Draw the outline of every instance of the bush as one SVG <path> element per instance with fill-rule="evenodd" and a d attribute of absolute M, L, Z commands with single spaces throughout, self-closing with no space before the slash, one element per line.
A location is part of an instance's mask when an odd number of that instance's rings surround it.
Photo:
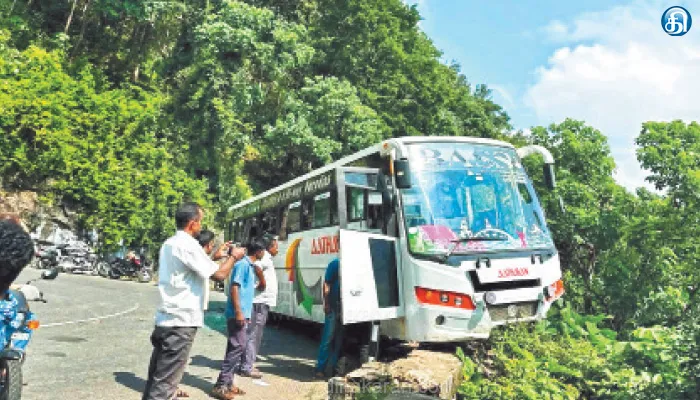
<path fill-rule="evenodd" d="M 489 343 L 489 348 L 473 354 L 473 359 L 468 358 L 460 351 L 458 355 L 464 360 L 464 380 L 459 391 L 466 399 L 583 399 L 677 398 L 681 395 L 677 388 L 684 382 L 679 361 L 674 355 L 674 344 L 677 339 L 676 331 L 665 327 L 641 328 L 633 331 L 627 341 L 618 340 L 617 333 L 604 327 L 605 323 L 610 318 L 603 315 L 584 316 L 573 311 L 567 306 L 561 306 L 553 309 L 549 319 L 533 325 L 511 325 L 495 331 Z"/>

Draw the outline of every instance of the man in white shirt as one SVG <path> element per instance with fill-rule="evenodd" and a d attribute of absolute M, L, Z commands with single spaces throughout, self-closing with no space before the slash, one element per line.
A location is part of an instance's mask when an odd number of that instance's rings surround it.
<path fill-rule="evenodd" d="M 194 203 L 184 203 L 177 211 L 175 216 L 177 228 L 176 234 L 165 242 L 160 250 L 159 269 L 159 289 L 161 301 L 156 313 L 156 325 L 150 339 L 154 347 L 149 367 L 147 383 L 142 400 L 170 400 L 174 394 L 183 374 L 197 329 L 203 325 L 205 303 L 208 298 L 209 279 L 222 280 L 229 275 L 235 262 L 245 255 L 244 249 L 230 247 L 228 243 L 221 246 L 212 258 L 216 260 L 229 256 L 220 266 L 208 257 L 198 242 L 194 237 L 201 231 L 201 223 L 204 213 L 201 207 Z"/>
<path fill-rule="evenodd" d="M 238 370 L 239 375 L 250 377 L 256 379 L 260 379 L 262 375 L 254 366 L 255 361 L 261 345 L 263 330 L 267 320 L 270 308 L 276 306 L 277 293 L 278 289 L 275 269 L 272 258 L 278 254 L 278 246 L 277 237 L 272 235 L 265 235 L 264 240 L 266 247 L 266 251 L 263 258 L 259 261 L 255 263 L 256 273 L 258 277 L 258 283 L 256 293 L 253 302 L 253 310 L 250 323 L 247 328 L 247 343 L 242 364 Z"/>

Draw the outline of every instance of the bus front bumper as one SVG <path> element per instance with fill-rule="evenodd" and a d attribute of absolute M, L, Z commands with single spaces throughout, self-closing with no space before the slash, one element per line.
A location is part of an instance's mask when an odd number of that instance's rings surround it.
<path fill-rule="evenodd" d="M 532 299 L 518 303 L 489 305 L 482 301 L 477 301 L 475 310 L 464 310 L 442 307 L 418 305 L 413 307 L 413 324 L 409 323 L 407 339 L 422 342 L 456 342 L 475 339 L 485 339 L 489 337 L 492 329 L 497 326 L 513 323 L 535 321 L 540 320 L 544 318 L 551 304 L 541 299 Z"/>

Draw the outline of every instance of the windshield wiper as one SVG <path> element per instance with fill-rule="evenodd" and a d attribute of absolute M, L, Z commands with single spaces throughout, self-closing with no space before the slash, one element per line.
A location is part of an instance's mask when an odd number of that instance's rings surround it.
<path fill-rule="evenodd" d="M 484 237 L 470 236 L 468 237 L 451 240 L 452 243 L 461 243 L 471 241 L 507 241 L 507 239 L 494 237 Z"/>
<path fill-rule="evenodd" d="M 507 239 L 492 237 L 482 237 L 471 236 L 452 240 L 450 242 L 455 243 L 447 252 L 442 255 L 443 262 L 446 262 L 447 260 L 461 243 L 472 241 L 507 241 Z"/>

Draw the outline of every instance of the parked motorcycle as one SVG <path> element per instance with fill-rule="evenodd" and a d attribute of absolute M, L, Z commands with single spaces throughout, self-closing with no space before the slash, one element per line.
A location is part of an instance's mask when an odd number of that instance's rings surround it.
<path fill-rule="evenodd" d="M 4 347 L 0 353 L 0 400 L 20 400 L 22 389 L 22 366 L 26 357 L 26 349 L 34 332 L 39 326 L 39 322 L 35 315 L 31 312 L 28 301 L 40 301 L 46 303 L 42 292 L 32 284 L 36 279 L 16 289 L 11 289 L 1 301 L 8 302 L 11 307 L 9 313 L 17 316 L 11 320 L 20 326 L 14 326 L 11 321 L 3 320 L 2 332 L 6 335 L 11 332 L 10 337 L 4 336 Z M 55 279 L 58 273 L 57 269 L 53 268 L 42 273 L 42 279 Z"/>
<path fill-rule="evenodd" d="M 81 242 L 77 242 L 63 249 L 63 256 L 59 264 L 59 268 L 62 272 L 96 274 L 97 257 L 89 246 Z"/>
<path fill-rule="evenodd" d="M 35 259 L 36 267 L 40 269 L 48 269 L 58 267 L 62 257 L 61 250 L 55 246 L 51 246 L 37 252 L 37 256 Z"/>
<path fill-rule="evenodd" d="M 109 256 L 97 262 L 97 272 L 102 276 L 108 277 L 112 279 L 118 279 L 123 276 L 131 278 L 135 278 L 142 283 L 150 282 L 152 274 L 151 273 L 151 269 L 137 257 L 134 257 L 129 260 L 124 259 L 114 256 Z"/>
<path fill-rule="evenodd" d="M 97 261 L 96 269 L 99 276 L 105 277 L 109 277 L 109 272 L 113 263 L 119 262 L 119 258 L 113 255 L 108 255 L 110 256 L 100 257 Z"/>

